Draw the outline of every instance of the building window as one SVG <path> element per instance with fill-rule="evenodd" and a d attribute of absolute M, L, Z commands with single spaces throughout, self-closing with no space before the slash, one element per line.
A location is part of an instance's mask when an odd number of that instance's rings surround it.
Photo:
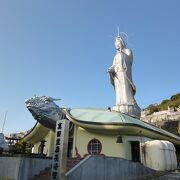
<path fill-rule="evenodd" d="M 96 155 L 100 154 L 102 149 L 102 145 L 100 141 L 96 139 L 93 139 L 89 141 L 87 148 L 89 154 L 93 154 Z"/>

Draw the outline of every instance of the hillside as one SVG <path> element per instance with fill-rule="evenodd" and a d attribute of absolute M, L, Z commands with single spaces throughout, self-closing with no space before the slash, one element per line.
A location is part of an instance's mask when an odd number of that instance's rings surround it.
<path fill-rule="evenodd" d="M 155 105 L 149 105 L 146 109 L 148 112 L 149 110 L 148 115 L 150 115 L 154 113 L 154 112 L 165 111 L 163 110 L 168 110 L 168 107 L 172 109 L 174 109 L 174 111 L 178 111 L 177 110 L 180 105 L 180 93 L 177 94 L 170 97 L 172 98 L 164 100 L 159 104 Z"/>
<path fill-rule="evenodd" d="M 164 100 L 159 104 L 156 104 L 148 106 L 146 109 L 142 110 L 141 114 L 141 118 L 142 120 L 147 122 L 153 124 L 158 127 L 168 131 L 177 135 L 180 135 L 180 93 L 177 94 L 170 97 L 172 98 Z"/>

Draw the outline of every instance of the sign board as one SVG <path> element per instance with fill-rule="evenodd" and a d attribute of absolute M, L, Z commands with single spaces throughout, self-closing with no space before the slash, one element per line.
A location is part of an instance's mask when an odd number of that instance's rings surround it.
<path fill-rule="evenodd" d="M 51 180 L 64 180 L 65 178 L 66 169 L 67 157 L 68 142 L 69 136 L 69 121 L 66 119 L 61 120 L 57 121 L 56 125 L 55 138 L 54 152 L 52 164 Z"/>

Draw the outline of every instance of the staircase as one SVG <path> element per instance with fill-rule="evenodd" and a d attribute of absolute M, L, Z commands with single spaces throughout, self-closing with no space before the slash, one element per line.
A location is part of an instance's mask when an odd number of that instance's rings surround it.
<path fill-rule="evenodd" d="M 29 180 L 51 180 L 51 167 L 49 167 L 43 170 L 37 175 L 36 175 L 32 178 Z M 66 172 L 67 172 L 80 162 L 83 158 L 69 158 L 67 161 L 67 168 Z"/>
<path fill-rule="evenodd" d="M 29 180 L 51 180 L 51 168 L 49 167 L 43 170 L 37 175 L 36 175 L 32 178 Z"/>
<path fill-rule="evenodd" d="M 83 158 L 70 158 L 67 160 L 67 164 L 66 171 L 67 172 L 80 162 Z"/>

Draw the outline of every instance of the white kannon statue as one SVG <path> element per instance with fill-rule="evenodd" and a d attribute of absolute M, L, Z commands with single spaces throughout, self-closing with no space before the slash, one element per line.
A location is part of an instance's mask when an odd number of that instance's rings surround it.
<path fill-rule="evenodd" d="M 118 35 L 115 39 L 116 54 L 113 61 L 113 64 L 108 70 L 109 75 L 111 83 L 113 86 L 115 90 L 116 98 L 116 102 L 115 106 L 112 107 L 112 110 L 121 112 L 122 113 L 138 118 L 140 118 L 140 113 L 141 111 L 135 100 L 134 96 L 136 92 L 136 88 L 134 84 L 133 85 L 131 69 L 133 60 L 133 55 L 131 50 L 126 48 L 124 42 L 120 36 Z"/>

